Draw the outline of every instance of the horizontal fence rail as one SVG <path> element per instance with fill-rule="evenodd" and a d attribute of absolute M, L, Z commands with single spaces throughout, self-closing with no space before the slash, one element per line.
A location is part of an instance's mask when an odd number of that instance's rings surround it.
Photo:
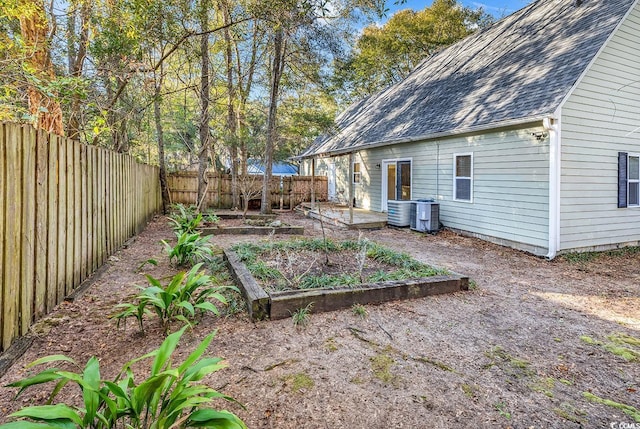
<path fill-rule="evenodd" d="M 49 312 L 68 295 L 130 237 L 138 233 L 161 207 L 159 176 L 157 167 L 137 163 L 132 157 L 36 130 L 30 126 L 0 122 L 0 351 L 6 350 L 14 339 L 26 333 L 33 322 Z"/>
<path fill-rule="evenodd" d="M 323 176 L 317 176 L 313 178 L 309 176 L 273 176 L 270 184 L 272 208 L 286 208 L 291 209 L 303 202 L 311 201 L 312 182 L 315 190 L 315 199 L 319 201 L 326 201 L 328 192 L 327 177 Z M 172 203 L 196 204 L 198 180 L 196 172 L 176 172 L 168 175 L 168 185 Z M 222 174 L 209 174 L 207 192 L 203 207 L 222 208 L 232 208 L 232 179 L 230 175 Z M 238 179 L 239 194 L 242 200 L 244 196 L 249 196 L 250 200 L 258 205 L 258 209 L 261 196 L 262 176 L 258 175 L 249 175 Z"/>

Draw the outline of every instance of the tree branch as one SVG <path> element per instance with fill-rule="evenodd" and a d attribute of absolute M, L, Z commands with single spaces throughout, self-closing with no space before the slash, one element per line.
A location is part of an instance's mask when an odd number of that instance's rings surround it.
<path fill-rule="evenodd" d="M 188 38 L 211 34 L 223 30 L 237 24 L 251 20 L 253 17 L 248 17 L 209 30 L 197 32 L 191 31 L 187 32 L 181 37 L 178 40 L 158 61 L 149 71 L 156 71 L 170 55 L 172 55 Z M 114 95 L 107 107 L 109 111 L 115 104 L 130 81 L 130 77 L 127 77 L 120 85 Z"/>

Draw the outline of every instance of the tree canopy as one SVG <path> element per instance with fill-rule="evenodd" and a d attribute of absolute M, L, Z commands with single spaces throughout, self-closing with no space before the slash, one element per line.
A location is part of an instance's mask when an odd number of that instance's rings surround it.
<path fill-rule="evenodd" d="M 351 55 L 338 61 L 336 73 L 334 80 L 338 90 L 349 100 L 355 98 L 369 95 L 403 79 L 424 59 L 435 52 L 458 41 L 480 28 L 492 22 L 493 18 L 481 9 L 474 10 L 463 6 L 455 0 L 435 0 L 431 6 L 419 11 L 415 11 L 408 9 L 397 12 L 383 25 L 372 24 L 364 28 L 356 43 Z"/>
<path fill-rule="evenodd" d="M 5 0 L 0 7 L 0 120 L 28 121 L 39 127 L 136 156 L 139 160 L 160 165 L 162 170 L 199 169 L 204 180 L 206 170 L 229 170 L 235 179 L 247 171 L 247 159 L 279 160 L 295 155 L 331 125 L 341 102 L 371 93 L 405 77 L 418 62 L 441 47 L 455 42 L 489 21 L 483 11 L 464 8 L 454 0 L 437 0 L 423 11 L 404 10 L 391 16 L 385 25 L 362 26 L 384 16 L 384 0 L 57 0 Z"/>

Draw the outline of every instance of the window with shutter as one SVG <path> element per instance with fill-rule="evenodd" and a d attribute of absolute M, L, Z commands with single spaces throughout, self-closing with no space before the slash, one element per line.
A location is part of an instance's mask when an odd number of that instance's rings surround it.
<path fill-rule="evenodd" d="M 635 207 L 640 207 L 640 154 L 622 152 L 618 152 L 618 208 Z"/>
<path fill-rule="evenodd" d="M 454 200 L 470 202 L 472 201 L 473 178 L 473 153 L 467 153 L 465 154 L 454 154 L 454 175 L 453 192 Z"/>

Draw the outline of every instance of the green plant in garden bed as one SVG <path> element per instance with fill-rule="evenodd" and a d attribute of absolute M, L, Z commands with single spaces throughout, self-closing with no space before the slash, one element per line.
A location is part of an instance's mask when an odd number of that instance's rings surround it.
<path fill-rule="evenodd" d="M 194 233 L 199 226 L 203 219 L 202 214 L 198 212 L 196 206 L 186 206 L 182 204 L 176 204 L 171 207 L 174 212 L 169 216 L 169 220 L 172 222 L 174 231 L 179 235 L 185 233 Z"/>
<path fill-rule="evenodd" d="M 197 264 L 188 273 L 180 272 L 173 277 L 167 286 L 163 286 L 159 280 L 149 275 L 146 276 L 151 286 L 145 288 L 139 287 L 143 291 L 134 298 L 134 303 L 119 304 L 116 308 L 120 308 L 123 310 L 112 317 L 120 322 L 134 316 L 137 320 L 140 328 L 144 334 L 144 316 L 153 313 L 157 315 L 166 334 L 169 330 L 172 321 L 180 321 L 191 326 L 191 321 L 195 319 L 197 313 L 211 312 L 216 315 L 220 314 L 219 309 L 209 300 L 213 299 L 223 304 L 227 304 L 227 300 L 221 292 L 226 289 L 237 290 L 234 286 L 213 286 L 212 277 L 200 271 L 202 264 Z"/>
<path fill-rule="evenodd" d="M 238 417 L 229 411 L 209 408 L 216 399 L 235 401 L 200 382 L 207 376 L 227 367 L 220 357 L 202 357 L 216 333 L 209 334 L 179 366 L 172 366 L 171 357 L 185 328 L 167 337 L 158 349 L 125 364 L 116 378 L 112 382 L 101 378 L 99 360 L 95 357 L 90 358 L 84 368 L 80 368 L 74 360 L 62 355 L 50 356 L 36 360 L 29 367 L 56 362 L 65 362 L 74 365 L 78 371 L 50 368 L 8 385 L 20 389 L 16 398 L 26 389 L 51 382 L 55 383 L 46 405 L 27 407 L 11 415 L 16 421 L 0 425 L 0 429 L 79 428 L 105 429 L 110 428 L 154 428 L 201 427 L 227 429 L 241 429 L 247 427 Z M 82 406 L 76 406 L 60 403 L 51 405 L 62 388 L 69 383 L 78 385 L 82 392 Z M 138 384 L 132 368 L 138 362 L 153 358 L 149 376 Z"/>
<path fill-rule="evenodd" d="M 176 233 L 177 241 L 176 246 L 171 246 L 166 240 L 161 240 L 172 264 L 175 260 L 175 265 L 179 267 L 183 266 L 192 265 L 201 261 L 210 260 L 213 256 L 213 250 L 210 241 L 211 236 L 206 236 L 202 237 L 199 232 L 193 233 L 183 232 L 185 233 Z"/>

